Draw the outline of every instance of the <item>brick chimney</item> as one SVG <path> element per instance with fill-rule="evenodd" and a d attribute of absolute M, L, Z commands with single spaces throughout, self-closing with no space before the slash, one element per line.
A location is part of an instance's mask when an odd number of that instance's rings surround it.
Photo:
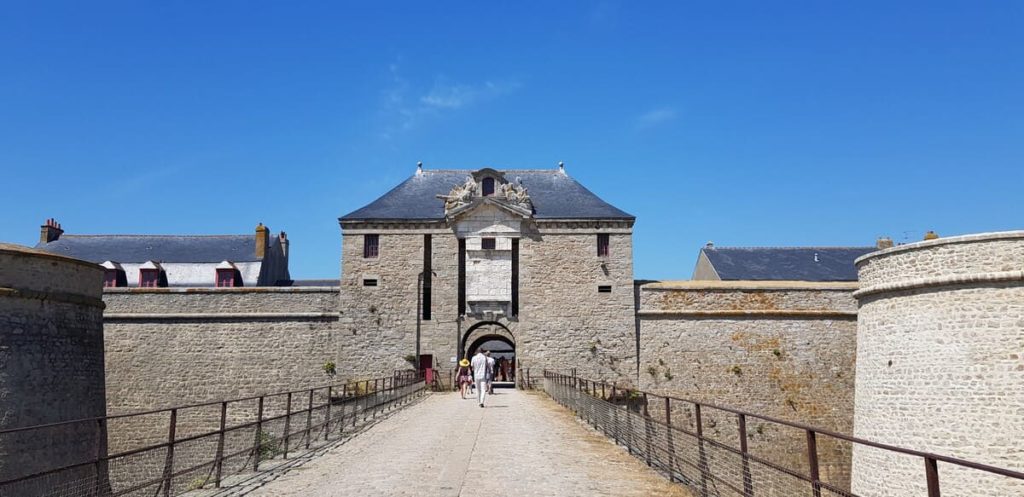
<path fill-rule="evenodd" d="M 282 230 L 279 234 L 279 240 L 283 255 L 286 260 L 288 256 L 289 242 L 286 233 Z"/>
<path fill-rule="evenodd" d="M 879 237 L 876 242 L 876 248 L 879 250 L 890 248 L 894 246 L 892 239 L 888 237 Z"/>
<path fill-rule="evenodd" d="M 50 218 L 41 226 L 40 237 L 40 243 L 49 243 L 58 240 L 63 233 L 60 224 L 56 222 L 54 218 Z"/>
<path fill-rule="evenodd" d="M 255 252 L 256 258 L 261 260 L 265 257 L 269 240 L 269 228 L 260 223 L 256 226 L 255 247 Z"/>

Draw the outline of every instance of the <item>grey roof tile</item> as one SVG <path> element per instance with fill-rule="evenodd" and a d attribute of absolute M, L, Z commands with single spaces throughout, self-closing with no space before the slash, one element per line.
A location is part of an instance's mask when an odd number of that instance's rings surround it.
<path fill-rule="evenodd" d="M 854 259 L 877 249 L 873 247 L 762 247 L 738 248 L 734 247 L 713 247 L 700 250 L 708 259 L 722 280 L 784 280 L 807 281 L 854 281 L 858 279 Z"/>
<path fill-rule="evenodd" d="M 568 175 L 555 170 L 503 170 L 504 178 L 514 182 L 518 178 L 527 189 L 533 203 L 536 219 L 635 219 L 631 215 L 605 202 Z M 463 182 L 473 171 L 469 170 L 426 170 L 420 175 L 414 175 L 371 203 L 342 217 L 342 221 L 365 220 L 438 220 L 444 218 L 443 202 L 435 196 L 448 194 L 454 186 Z"/>
<path fill-rule="evenodd" d="M 145 262 L 150 260 L 168 263 L 207 262 L 220 262 L 226 260 L 234 262 L 252 262 L 260 260 L 255 256 L 255 234 L 251 235 L 62 235 L 59 239 L 49 243 L 40 243 L 35 247 L 46 251 L 96 263 L 101 263 L 109 260 L 121 263 Z M 272 245 L 279 243 L 276 237 L 270 235 L 269 240 Z"/>

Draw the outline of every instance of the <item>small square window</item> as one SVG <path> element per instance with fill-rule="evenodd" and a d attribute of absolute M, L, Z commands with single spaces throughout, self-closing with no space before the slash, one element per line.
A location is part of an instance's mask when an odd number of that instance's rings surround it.
<path fill-rule="evenodd" d="M 114 269 L 106 269 L 104 273 L 104 287 L 118 287 L 118 270 Z"/>
<path fill-rule="evenodd" d="M 140 287 L 160 287 L 160 269 L 140 269 Z"/>
<path fill-rule="evenodd" d="M 363 286 L 368 287 L 377 287 L 378 285 L 378 281 L 377 279 L 373 279 L 367 278 L 368 279 L 363 279 Z"/>
<path fill-rule="evenodd" d="M 379 254 L 379 235 L 375 234 L 364 235 L 364 243 L 363 258 L 377 258 Z"/>
<path fill-rule="evenodd" d="M 603 285 L 598 287 L 598 292 L 601 293 L 611 293 L 612 289 L 613 288 L 609 285 Z"/>
<path fill-rule="evenodd" d="M 484 250 L 492 250 L 496 249 L 496 238 L 481 238 L 481 248 Z"/>
<path fill-rule="evenodd" d="M 236 270 L 227 268 L 216 269 L 216 287 L 232 287 L 236 286 Z"/>
<path fill-rule="evenodd" d="M 610 238 L 608 234 L 597 234 L 597 255 L 600 257 L 605 257 L 609 256 L 610 250 Z"/>

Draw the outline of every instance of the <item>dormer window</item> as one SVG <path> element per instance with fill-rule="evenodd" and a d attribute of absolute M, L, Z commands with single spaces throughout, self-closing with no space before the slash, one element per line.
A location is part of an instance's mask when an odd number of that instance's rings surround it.
<path fill-rule="evenodd" d="M 167 279 L 161 266 L 157 263 L 152 261 L 148 261 L 141 266 L 139 270 L 139 287 L 147 287 L 151 288 L 167 286 Z"/>
<path fill-rule="evenodd" d="M 127 280 L 125 272 L 120 265 L 111 261 L 106 261 L 100 265 L 104 268 L 104 287 L 127 287 Z"/>
<path fill-rule="evenodd" d="M 482 196 L 490 196 L 494 195 L 495 191 L 495 182 L 494 178 L 487 177 L 482 179 Z"/>
<path fill-rule="evenodd" d="M 216 267 L 216 287 L 224 288 L 239 287 L 243 286 L 240 272 L 235 265 L 228 261 L 223 261 Z"/>

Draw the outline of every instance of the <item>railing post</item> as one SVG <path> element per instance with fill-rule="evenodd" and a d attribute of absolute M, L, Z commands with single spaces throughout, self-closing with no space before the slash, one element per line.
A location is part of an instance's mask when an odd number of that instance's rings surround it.
<path fill-rule="evenodd" d="M 288 459 L 290 428 L 291 414 L 292 398 L 292 393 L 288 391 L 286 398 L 286 414 L 284 423 L 283 444 L 283 458 Z"/>
<path fill-rule="evenodd" d="M 645 451 L 645 461 L 648 466 L 652 466 L 652 430 L 648 404 L 648 397 L 647 392 L 643 392 L 642 396 L 643 402 L 643 412 L 646 444 Z"/>
<path fill-rule="evenodd" d="M 94 457 L 95 461 L 94 465 L 95 477 L 95 495 L 105 495 L 105 493 L 109 493 L 105 487 L 109 486 L 109 480 L 107 468 L 108 464 L 103 458 L 107 452 L 103 449 L 106 445 L 106 437 L 105 432 L 106 418 L 97 419 L 95 439 L 94 440 Z"/>
<path fill-rule="evenodd" d="M 163 493 L 165 497 L 170 497 L 174 460 L 174 453 L 176 433 L 176 427 L 177 409 L 171 409 L 170 412 L 167 453 L 165 463 L 163 485 Z"/>
<path fill-rule="evenodd" d="M 707 485 L 708 469 L 703 436 L 702 419 L 702 413 L 701 404 L 694 402 L 695 414 L 696 430 L 698 441 L 698 464 L 701 475 L 701 497 L 708 497 L 708 492 Z"/>
<path fill-rule="evenodd" d="M 939 479 L 938 476 L 937 460 L 930 457 L 926 457 L 925 461 L 926 479 L 927 481 L 928 497 L 940 497 Z"/>
<path fill-rule="evenodd" d="M 324 426 L 325 436 L 324 440 L 326 441 L 329 440 L 329 435 L 331 430 L 330 426 L 331 416 L 331 409 L 333 400 L 332 395 L 332 386 L 328 385 L 327 388 L 327 401 L 325 413 L 325 422 Z"/>
<path fill-rule="evenodd" d="M 821 491 L 818 455 L 816 443 L 816 436 L 815 432 L 811 430 L 806 430 L 807 446 L 807 451 L 812 489 L 814 497 L 821 497 Z"/>
<path fill-rule="evenodd" d="M 675 461 L 674 446 L 672 432 L 671 409 L 671 400 L 669 396 L 664 398 L 665 409 L 666 431 L 668 452 L 669 468 L 669 475 L 670 481 L 675 482 Z"/>
<path fill-rule="evenodd" d="M 255 434 L 254 437 L 253 462 L 253 472 L 259 471 L 258 470 L 260 459 L 261 439 L 263 434 L 262 431 L 262 422 L 264 411 L 264 396 L 260 396 L 258 400 L 258 409 Z"/>
<path fill-rule="evenodd" d="M 343 384 L 343 388 L 341 408 L 341 413 L 339 425 L 339 435 L 344 434 L 345 418 L 345 407 L 347 403 L 348 391 L 348 384 L 347 382 Z"/>
<path fill-rule="evenodd" d="M 306 422 L 306 435 L 305 433 L 306 440 L 305 447 L 307 450 L 310 446 L 311 440 L 311 424 L 312 420 L 313 404 L 314 390 L 310 388 L 308 395 L 308 404 Z"/>
<path fill-rule="evenodd" d="M 740 448 L 742 460 L 742 473 L 744 493 L 744 497 L 753 497 L 753 485 L 749 462 L 747 439 L 746 418 L 745 414 L 738 414 L 738 421 L 740 444 Z"/>
<path fill-rule="evenodd" d="M 223 461 L 224 447 L 226 432 L 226 424 L 227 402 L 225 401 L 221 403 L 221 411 L 218 435 L 218 441 L 216 458 L 215 481 L 215 488 L 220 488 L 222 477 Z"/>
<path fill-rule="evenodd" d="M 609 400 L 611 404 L 613 437 L 616 444 L 619 444 L 619 418 L 617 406 L 614 403 L 616 398 L 617 386 L 615 382 L 612 382 L 611 396 Z"/>

